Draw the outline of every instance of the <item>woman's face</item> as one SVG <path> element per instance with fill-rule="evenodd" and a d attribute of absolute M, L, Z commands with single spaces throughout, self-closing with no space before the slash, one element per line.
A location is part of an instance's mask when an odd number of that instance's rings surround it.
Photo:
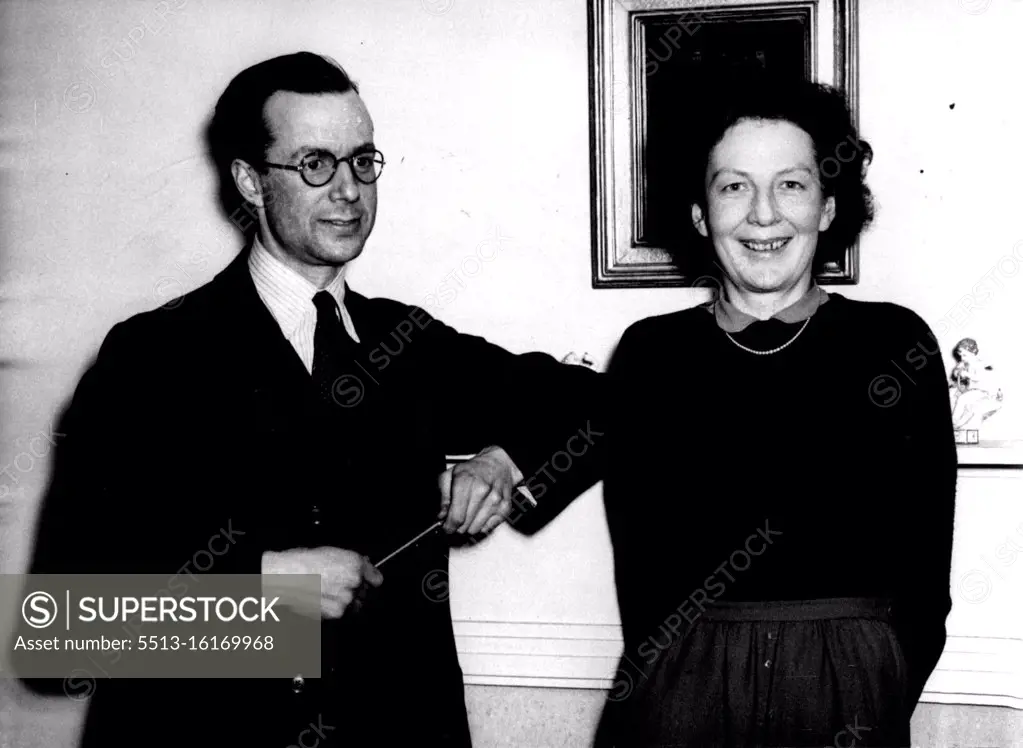
<path fill-rule="evenodd" d="M 788 121 L 762 120 L 741 120 L 726 131 L 711 153 L 705 178 L 707 216 L 698 205 L 692 206 L 692 217 L 698 232 L 711 239 L 726 281 L 740 290 L 755 293 L 784 292 L 810 282 L 813 258 L 819 234 L 830 226 L 835 214 L 834 197 L 823 198 L 812 140 L 808 133 Z"/>

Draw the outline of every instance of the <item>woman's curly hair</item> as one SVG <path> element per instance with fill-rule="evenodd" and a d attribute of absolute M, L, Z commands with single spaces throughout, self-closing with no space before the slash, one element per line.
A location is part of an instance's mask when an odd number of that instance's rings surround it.
<path fill-rule="evenodd" d="M 700 104 L 702 110 L 692 139 L 678 145 L 677 161 L 685 207 L 699 205 L 706 216 L 707 208 L 705 177 L 710 155 L 730 127 L 743 120 L 787 121 L 803 129 L 812 139 L 824 196 L 835 198 L 835 218 L 827 230 L 820 233 L 813 268 L 816 273 L 827 263 L 840 260 L 848 248 L 853 246 L 874 217 L 874 201 L 865 180 L 866 169 L 873 157 L 873 152 L 868 142 L 860 138 L 845 97 L 840 91 L 828 85 L 805 81 L 782 81 L 762 78 L 727 87 L 719 87 Z M 718 276 L 712 243 L 695 230 L 686 209 L 680 245 L 676 249 L 687 272 Z"/>

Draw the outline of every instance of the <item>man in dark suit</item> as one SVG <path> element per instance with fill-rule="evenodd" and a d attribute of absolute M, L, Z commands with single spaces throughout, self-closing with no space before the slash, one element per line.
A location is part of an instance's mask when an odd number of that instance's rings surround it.
<path fill-rule="evenodd" d="M 76 391 L 60 430 L 63 436 L 39 524 L 32 573 L 132 572 L 175 575 L 308 573 L 321 575 L 322 594 L 312 611 L 323 619 L 324 677 L 305 680 L 99 680 L 91 701 L 81 745 L 89 748 L 131 746 L 470 746 L 462 683 L 444 582 L 452 533 L 477 537 L 510 515 L 514 483 L 528 475 L 540 511 L 530 521 L 534 529 L 593 480 L 583 468 L 551 481 L 538 477 L 551 457 L 574 438 L 576 459 L 601 433 L 594 413 L 599 375 L 538 353 L 514 355 L 479 338 L 458 333 L 414 306 L 361 296 L 345 284 L 346 264 L 360 255 L 374 224 L 383 158 L 374 145 L 372 121 L 355 85 L 337 64 L 316 54 L 298 53 L 263 62 L 237 75 L 219 100 L 208 134 L 230 214 L 251 217 L 251 240 L 243 253 L 203 288 L 113 326 Z M 440 518 L 446 532 L 429 536 L 380 571 L 371 564 Z M 478 458 L 445 474 L 445 454 L 476 454 Z"/>

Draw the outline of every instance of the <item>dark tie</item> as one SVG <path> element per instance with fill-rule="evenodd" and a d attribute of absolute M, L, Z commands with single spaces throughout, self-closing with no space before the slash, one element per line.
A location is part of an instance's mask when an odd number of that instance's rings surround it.
<path fill-rule="evenodd" d="M 355 342 L 345 329 L 340 317 L 338 304 L 333 296 L 325 291 L 320 291 L 312 298 L 317 311 L 317 319 L 314 336 L 314 352 L 312 368 L 312 377 L 314 386 L 321 401 L 336 409 L 339 404 L 333 394 L 336 386 L 339 392 L 347 390 L 343 376 L 355 376 L 355 367 L 353 360 L 356 350 Z"/>
<path fill-rule="evenodd" d="M 359 409 L 351 406 L 359 402 L 351 399 L 357 368 L 354 360 L 359 347 L 344 328 L 336 299 L 326 291 L 319 291 L 312 299 L 317 311 L 312 370 L 312 382 L 322 406 L 323 425 L 330 431 L 330 437 L 317 441 L 326 448 L 339 450 L 330 452 L 330 459 L 322 464 L 344 465 L 345 453 L 343 437 L 347 430 L 355 427 L 353 418 L 359 416 Z M 331 491 L 324 495 L 311 497 L 310 515 L 312 526 L 307 536 L 309 544 L 321 546 L 337 546 L 337 539 L 331 531 L 337 528 L 332 518 L 337 498 Z M 321 636 L 322 658 L 326 670 L 322 675 L 326 683 L 334 683 L 336 665 L 339 659 L 339 641 L 345 637 L 345 629 L 350 625 L 346 618 L 338 620 L 324 620 Z"/>

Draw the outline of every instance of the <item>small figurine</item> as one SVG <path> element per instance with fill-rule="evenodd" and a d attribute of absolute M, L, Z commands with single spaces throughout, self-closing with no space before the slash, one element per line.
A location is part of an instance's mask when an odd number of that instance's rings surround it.
<path fill-rule="evenodd" d="M 953 353 L 956 363 L 951 371 L 949 391 L 954 430 L 966 433 L 957 435 L 957 441 L 976 444 L 979 440 L 979 430 L 982 423 L 1002 407 L 1003 393 L 996 383 L 992 367 L 984 363 L 980 357 L 977 342 L 971 338 L 964 338 L 956 344 Z"/>

